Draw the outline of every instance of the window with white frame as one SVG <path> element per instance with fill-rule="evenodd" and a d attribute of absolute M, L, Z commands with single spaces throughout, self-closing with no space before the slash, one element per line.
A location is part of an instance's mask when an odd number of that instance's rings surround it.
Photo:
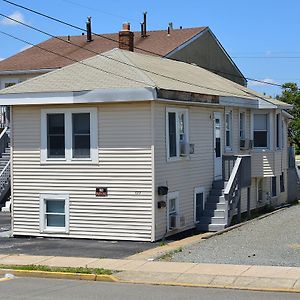
<path fill-rule="evenodd" d="M 232 113 L 230 112 L 226 112 L 225 115 L 225 145 L 226 149 L 232 150 Z"/>
<path fill-rule="evenodd" d="M 93 109 L 80 109 L 42 110 L 41 123 L 41 161 L 64 161 L 68 162 L 73 161 L 85 161 L 98 162 L 97 132 L 97 111 L 94 107 Z"/>
<path fill-rule="evenodd" d="M 253 136 L 254 148 L 268 148 L 269 144 L 269 126 L 268 124 L 269 120 L 269 116 L 270 115 L 261 113 L 262 114 L 254 114 L 253 117 Z"/>
<path fill-rule="evenodd" d="M 167 227 L 168 225 L 168 230 L 172 230 L 172 229 L 176 228 L 176 216 L 178 216 L 179 210 L 179 193 L 177 192 L 171 192 L 173 193 L 168 193 L 167 198 L 167 210 L 168 222 Z"/>
<path fill-rule="evenodd" d="M 186 109 L 167 108 L 166 113 L 166 125 L 167 155 L 167 159 L 170 160 L 178 159 L 189 154 L 188 147 L 189 138 L 188 135 L 188 110 Z"/>
<path fill-rule="evenodd" d="M 68 194 L 52 194 L 41 194 L 40 199 L 40 231 L 42 232 L 67 233 L 69 230 L 69 198 Z"/>
<path fill-rule="evenodd" d="M 245 112 L 240 112 L 239 117 L 239 128 L 240 136 L 240 140 L 244 140 L 245 138 L 245 131 L 246 123 L 246 119 L 245 115 L 246 116 Z"/>

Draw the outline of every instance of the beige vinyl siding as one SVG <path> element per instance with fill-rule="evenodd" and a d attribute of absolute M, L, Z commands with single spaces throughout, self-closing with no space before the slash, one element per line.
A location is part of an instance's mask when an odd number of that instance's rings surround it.
<path fill-rule="evenodd" d="M 136 104 L 106 104 L 98 105 L 98 126 L 99 164 L 84 164 L 64 163 L 52 165 L 40 163 L 40 106 L 17 106 L 13 108 L 13 175 L 14 181 L 13 198 L 14 222 L 13 235 L 54 236 L 66 236 L 76 238 L 84 238 L 150 241 L 152 228 L 152 191 L 151 146 L 151 117 L 149 103 Z M 39 201 L 40 193 L 69 193 L 70 201 L 70 219 L 69 234 L 41 234 L 39 230 Z M 95 187 L 108 187 L 108 197 L 95 197 Z M 41 108 L 74 108 L 79 106 L 44 106 Z"/>
<path fill-rule="evenodd" d="M 213 146 L 213 116 L 213 112 L 218 111 L 223 112 L 223 110 L 190 106 L 175 106 L 156 103 L 154 108 L 155 112 L 155 182 L 156 188 L 161 185 L 167 185 L 170 192 L 179 192 L 179 214 L 185 217 L 186 228 L 194 227 L 194 189 L 198 187 L 204 187 L 207 194 L 210 190 L 214 175 Z M 195 152 L 188 158 L 184 158 L 177 161 L 167 162 L 166 143 L 166 107 L 172 107 L 188 109 L 189 123 L 189 142 L 195 146 Z M 156 239 L 162 238 L 166 233 L 167 219 L 167 213 L 166 208 L 158 209 L 156 206 L 156 228 L 155 235 Z M 157 196 L 157 201 L 166 200 L 166 196 Z"/>

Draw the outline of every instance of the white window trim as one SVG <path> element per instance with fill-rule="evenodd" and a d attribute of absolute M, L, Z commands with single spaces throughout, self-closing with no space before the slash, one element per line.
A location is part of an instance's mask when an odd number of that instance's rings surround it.
<path fill-rule="evenodd" d="M 196 194 L 203 193 L 203 210 L 205 209 L 206 197 L 206 191 L 204 187 L 198 187 L 194 189 L 194 223 L 199 223 L 196 220 Z"/>
<path fill-rule="evenodd" d="M 251 151 L 257 151 L 272 150 L 272 142 L 273 140 L 271 136 L 272 136 L 272 123 L 271 113 L 268 111 L 253 111 L 251 114 L 251 138 L 253 141 L 253 150 Z M 267 147 L 254 147 L 254 115 L 257 114 L 262 114 L 267 115 L 268 120 L 267 121 L 267 127 L 268 125 L 267 132 Z"/>
<path fill-rule="evenodd" d="M 176 201 L 176 215 L 179 215 L 179 192 L 177 191 L 175 192 L 171 192 L 167 194 L 167 208 L 166 206 L 167 210 L 167 229 L 168 231 L 172 231 L 172 229 L 170 229 L 170 225 L 169 208 L 169 201 L 170 199 L 174 199 L 175 197 Z"/>
<path fill-rule="evenodd" d="M 184 113 L 185 117 L 185 123 L 186 121 L 185 128 L 185 135 L 187 140 L 186 143 L 189 143 L 189 120 L 188 109 L 180 108 L 167 107 L 166 110 L 166 150 L 167 162 L 169 162 L 183 160 L 189 159 L 189 155 L 185 156 L 186 157 L 180 156 L 180 144 L 179 133 L 178 114 L 180 113 Z M 176 149 L 176 156 L 172 157 L 169 156 L 169 130 L 168 113 L 176 113 L 176 136 L 177 140 Z"/>
<path fill-rule="evenodd" d="M 73 108 L 68 109 L 41 109 L 41 147 L 40 151 L 41 157 L 41 163 L 45 163 L 49 164 L 54 163 L 70 163 L 74 164 L 91 163 L 97 164 L 99 160 L 98 151 L 98 135 L 97 112 L 97 108 Z M 90 136 L 91 140 L 90 147 L 90 158 L 72 158 L 72 140 L 73 136 L 72 131 L 72 113 L 90 113 Z M 47 158 L 47 113 L 64 113 L 65 117 L 65 158 Z"/>
<path fill-rule="evenodd" d="M 39 223 L 40 221 L 40 232 L 43 233 L 69 233 L 69 195 L 67 194 L 60 194 L 49 192 L 50 193 L 46 193 L 40 194 L 40 218 Z M 46 224 L 46 216 L 45 218 L 46 209 L 45 200 L 64 200 L 65 202 L 65 227 L 47 227 Z"/>
<path fill-rule="evenodd" d="M 225 151 L 230 152 L 233 150 L 233 136 L 232 131 L 233 115 L 233 111 L 231 110 L 227 110 L 229 111 L 225 111 L 224 126 L 224 130 L 225 138 L 224 136 L 225 144 Z M 228 115 L 230 116 L 229 129 L 229 144 L 227 147 L 226 142 L 227 142 L 226 137 L 226 130 L 227 132 L 226 125 L 226 116 Z"/>

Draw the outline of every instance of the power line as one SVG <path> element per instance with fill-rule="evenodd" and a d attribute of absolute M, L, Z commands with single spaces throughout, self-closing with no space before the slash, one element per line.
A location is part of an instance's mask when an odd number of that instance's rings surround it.
<path fill-rule="evenodd" d="M 128 20 L 126 17 L 119 15 L 115 14 L 105 11 L 99 9 L 94 7 L 90 7 L 76 2 L 75 1 L 67 0 L 62 0 L 60 1 L 65 2 L 73 5 L 76 6 L 87 9 L 92 11 L 96 11 L 106 15 L 112 16 L 119 19 Z M 134 21 L 140 24 L 140 20 L 139 22 L 136 18 Z"/>
<path fill-rule="evenodd" d="M 17 37 L 13 35 L 0 30 L 0 34 L 1 33 L 14 39 L 38 48 L 42 50 L 53 54 L 62 57 L 71 61 L 79 63 L 83 65 L 100 71 L 105 73 L 123 78 L 149 86 L 149 84 L 144 82 L 133 79 L 126 76 L 121 76 L 123 75 L 116 74 L 113 72 L 107 71 L 101 68 L 96 67 L 77 60 L 71 58 L 56 52 L 42 47 L 38 45 L 36 45 L 23 39 Z M 242 97 L 242 95 L 240 94 L 236 94 L 226 90 L 222 90 L 208 87 L 188 82 L 161 74 L 150 71 L 145 69 L 144 71 L 153 73 L 153 74 L 179 82 L 187 84 L 192 86 L 196 86 L 202 88 L 214 91 L 227 93 L 227 94 L 238 97 Z M 129 66 L 133 68 L 138 68 L 137 66 L 128 64 L 128 66 Z M 254 94 L 251 95 L 255 97 L 255 98 L 259 98 L 259 96 Z M 246 92 L 241 89 L 237 87 L 240 91 L 244 92 Z M 122 63 L 121 61 L 116 60 L 117 62 Z M 110 58 L 111 57 L 103 56 L 106 58 Z"/>
<path fill-rule="evenodd" d="M 2 0 L 2 1 L 12 5 L 23 9 L 29 11 L 33 13 L 49 19 L 53 21 L 58 22 L 65 25 L 73 28 L 78 30 L 86 32 L 87 30 L 78 26 L 69 23 L 64 21 L 45 14 L 32 9 L 16 3 L 6 0 Z M 282 87 L 282 85 L 268 82 L 262 80 L 246 77 L 241 76 L 234 74 L 218 70 L 210 68 L 202 67 L 208 70 L 213 72 L 230 76 L 233 76 L 239 78 L 244 78 L 248 80 L 257 82 L 269 85 L 280 87 Z M 99 34 L 92 32 L 93 35 L 109 40 L 116 43 L 119 43 L 119 41 L 104 35 Z M 157 56 L 163 56 L 159 54 L 149 50 L 134 46 L 135 49 Z M 169 58 L 169 59 L 177 61 L 179 61 L 175 59 Z"/>
<path fill-rule="evenodd" d="M 83 65 L 100 71 L 108 74 L 116 76 L 132 81 L 143 84 L 147 86 L 149 86 L 149 83 L 133 79 L 129 77 L 117 74 L 114 73 L 103 69 L 98 67 L 87 64 L 81 61 L 76 60 L 69 57 L 50 50 L 34 44 L 23 39 L 17 37 L 13 35 L 0 30 L 0 33 L 4 35 L 8 36 L 14 39 L 35 47 L 36 47 L 42 50 L 53 54 L 64 58 L 69 60 L 73 62 L 79 63 Z"/>
<path fill-rule="evenodd" d="M 300 56 L 234 56 L 231 58 L 240 59 L 299 59 L 300 57 Z"/>

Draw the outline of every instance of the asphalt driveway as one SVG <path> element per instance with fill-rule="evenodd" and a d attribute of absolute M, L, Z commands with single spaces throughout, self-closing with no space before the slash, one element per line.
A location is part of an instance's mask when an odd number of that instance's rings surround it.
<path fill-rule="evenodd" d="M 190 247 L 184 248 L 182 252 L 177 253 L 173 256 L 172 261 L 192 262 L 201 263 L 217 263 L 234 264 L 257 265 L 291 266 L 300 267 L 300 205 L 296 205 L 279 211 L 267 217 L 260 219 L 255 219 L 248 223 L 240 227 L 225 233 L 200 242 Z"/>
<path fill-rule="evenodd" d="M 146 250 L 157 246 L 157 243 L 143 242 L 119 241 L 86 240 L 80 239 L 70 239 L 48 238 L 32 238 L 28 237 L 16 238 L 3 237 L 4 235 L 8 235 L 7 230 L 10 230 L 10 218 L 9 214 L 0 212 L 0 254 L 27 254 L 34 255 L 57 256 L 91 257 L 100 258 L 123 258 Z"/>

